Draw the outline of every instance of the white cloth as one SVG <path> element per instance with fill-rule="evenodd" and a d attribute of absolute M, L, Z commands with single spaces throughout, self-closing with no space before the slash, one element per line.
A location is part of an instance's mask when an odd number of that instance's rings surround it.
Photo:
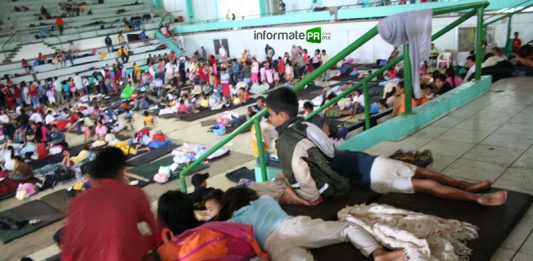
<path fill-rule="evenodd" d="M 497 56 L 490 56 L 486 61 L 482 63 L 482 68 L 484 68 L 494 66 L 498 63 L 505 60 L 505 57 Z"/>
<path fill-rule="evenodd" d="M 428 59 L 431 46 L 431 36 L 432 14 L 432 10 L 420 10 L 418 11 L 413 11 L 396 14 L 383 19 L 377 26 L 380 36 L 387 42 L 395 46 L 399 46 L 404 44 L 409 43 L 409 53 L 411 64 L 413 91 L 414 95 L 417 99 L 422 98 L 419 79 L 419 66 L 421 62 Z"/>
<path fill-rule="evenodd" d="M 404 249 L 409 260 L 467 260 L 472 250 L 467 247 L 466 242 L 478 236 L 477 229 L 474 225 L 457 220 L 445 219 L 439 217 L 396 208 L 386 205 L 381 205 L 375 203 L 368 205 L 359 205 L 349 206 L 338 212 L 339 221 L 348 221 L 358 225 L 369 233 L 383 246 L 394 249 Z"/>

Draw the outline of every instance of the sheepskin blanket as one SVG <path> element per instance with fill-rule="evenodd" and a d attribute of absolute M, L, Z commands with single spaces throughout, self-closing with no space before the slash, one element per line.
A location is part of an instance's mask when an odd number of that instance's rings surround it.
<path fill-rule="evenodd" d="M 469 223 L 451 219 L 446 219 L 435 216 L 424 214 L 373 203 L 369 205 L 361 204 L 360 205 L 348 206 L 338 212 L 339 220 L 355 223 L 363 228 L 369 233 L 374 236 L 377 241 L 388 248 L 395 249 L 403 249 L 410 260 L 427 260 L 466 261 L 471 253 L 471 249 L 466 246 L 467 241 L 478 237 L 477 227 Z"/>

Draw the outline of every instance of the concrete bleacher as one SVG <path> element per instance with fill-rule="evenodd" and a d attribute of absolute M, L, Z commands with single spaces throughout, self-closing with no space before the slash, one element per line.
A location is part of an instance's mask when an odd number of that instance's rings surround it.
<path fill-rule="evenodd" d="M 64 30 L 63 35 L 59 36 L 59 31 L 48 31 L 51 36 L 43 39 L 35 38 L 40 32 L 40 25 L 44 25 L 51 28 L 55 23 L 55 19 L 42 20 L 38 20 L 41 5 L 45 6 L 52 16 L 58 15 L 57 1 L 39 1 L 28 0 L 24 1 L 11 2 L 1 11 L 8 12 L 4 17 L 10 16 L 17 29 L 16 37 L 10 40 L 11 34 L 5 33 L 0 36 L 0 42 L 6 43 L 3 49 L 11 51 L 16 49 L 21 43 L 26 43 L 44 42 L 51 45 L 59 44 L 78 39 L 89 38 L 102 35 L 117 33 L 124 30 L 123 20 L 135 15 L 151 14 L 152 18 L 157 18 L 159 14 L 152 14 L 151 8 L 142 1 L 138 4 L 130 5 L 137 1 L 131 0 L 119 0 L 107 1 L 103 4 L 95 4 L 87 6 L 87 9 L 92 11 L 92 15 L 83 12 L 80 16 L 68 17 L 63 18 L 64 22 Z M 147 30 L 152 30 L 157 28 L 159 22 L 154 20 L 142 23 L 142 29 Z M 31 9 L 27 12 L 13 12 L 13 6 L 26 6 Z M 96 22 L 102 22 L 105 29 L 100 29 L 102 25 L 89 25 Z M 118 9 L 123 9 L 125 12 L 117 14 Z M 36 27 L 29 27 L 31 23 Z"/>
<path fill-rule="evenodd" d="M 57 68 L 51 64 L 46 64 L 34 67 L 35 76 L 37 80 L 43 80 L 48 78 L 57 77 L 61 80 L 67 79 L 77 73 L 83 76 L 85 75 L 90 76 L 94 71 L 99 70 L 106 65 L 117 64 L 116 58 L 117 58 L 116 52 L 112 53 L 108 54 L 104 60 L 100 60 L 100 56 L 97 54 L 80 58 L 74 60 L 74 66 L 70 66 L 70 62 L 67 60 L 67 67 L 61 68 Z M 154 40 L 153 43 L 144 47 L 141 42 L 138 47 L 130 49 L 134 53 L 130 55 L 129 60 L 124 66 L 124 68 L 131 68 L 134 62 L 141 66 L 146 65 L 146 61 L 149 55 L 156 56 L 171 52 L 167 49 L 159 50 L 154 50 L 161 44 Z M 0 71 L 0 75 L 15 71 L 24 73 L 24 70 L 19 63 L 16 69 L 12 64 L 8 67 L 2 67 Z M 24 81 L 27 82 L 35 80 L 32 75 L 23 75 L 18 77 L 12 78 L 12 81 L 16 83 Z M 5 68 L 12 68 L 6 72 Z M 135 47 L 133 43 L 131 47 Z"/>
<path fill-rule="evenodd" d="M 130 53 L 135 54 L 139 54 L 152 51 L 156 49 L 161 43 L 156 40 L 152 40 L 146 45 L 141 42 L 134 43 L 130 44 Z M 9 74 L 7 75 L 24 74 L 26 70 L 20 66 L 20 63 L 14 63 L 8 64 L 0 65 L 0 75 Z M 95 55 L 86 56 L 74 59 L 74 65 L 79 65 L 101 61 L 99 53 L 103 51 L 107 52 L 107 48 L 103 47 L 98 49 L 95 49 L 96 53 Z M 33 66 L 33 72 L 40 73 L 58 69 L 54 65 L 50 63 L 45 64 L 36 66 Z M 116 52 L 111 52 L 106 54 L 105 60 L 116 59 L 118 55 Z M 81 56 L 92 52 L 88 50 L 86 51 L 82 51 L 77 55 Z M 36 59 L 28 60 L 30 64 Z M 68 60 L 67 63 L 70 67 L 70 63 Z"/>

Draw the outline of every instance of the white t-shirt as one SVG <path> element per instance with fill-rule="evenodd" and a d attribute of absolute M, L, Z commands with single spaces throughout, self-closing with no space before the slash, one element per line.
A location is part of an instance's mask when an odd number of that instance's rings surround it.
<path fill-rule="evenodd" d="M 353 103 L 357 103 L 361 106 L 365 106 L 364 101 L 364 95 L 361 95 L 357 96 L 353 97 L 352 103 L 353 101 Z"/>
<path fill-rule="evenodd" d="M 1 114 L 3 115 L 0 115 L 0 123 L 8 123 L 9 121 L 9 116 L 5 114 Z"/>
<path fill-rule="evenodd" d="M 55 121 L 55 117 L 53 115 L 49 114 L 47 114 L 45 118 L 45 124 L 47 125 L 51 124 Z"/>
<path fill-rule="evenodd" d="M 34 122 L 36 123 L 43 122 L 43 119 L 41 114 L 36 112 L 35 112 L 30 116 L 29 120 Z"/>
<path fill-rule="evenodd" d="M 76 89 L 83 89 L 83 83 L 81 77 L 82 76 L 77 75 L 75 76 L 73 77 L 75 78 L 73 78 Z"/>

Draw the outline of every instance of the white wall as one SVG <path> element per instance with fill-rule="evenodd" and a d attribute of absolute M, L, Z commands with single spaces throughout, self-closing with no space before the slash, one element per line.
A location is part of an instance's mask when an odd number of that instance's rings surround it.
<path fill-rule="evenodd" d="M 306 9 L 310 9 L 312 2 L 312 0 L 283 0 L 286 5 L 286 11 L 301 10 Z M 338 6 L 349 5 L 353 5 L 357 4 L 361 2 L 361 0 L 317 0 L 317 4 L 322 7 Z M 273 1 L 277 4 L 279 4 L 279 0 L 271 0 L 269 1 Z"/>
<path fill-rule="evenodd" d="M 185 0 L 162 0 L 161 3 L 162 3 L 162 7 L 167 11 L 172 13 L 176 16 L 182 16 L 186 20 L 188 16 L 187 13 L 186 3 Z"/>
<path fill-rule="evenodd" d="M 295 25 L 265 28 L 255 28 L 256 31 L 266 30 L 269 32 L 291 32 L 295 30 L 302 31 L 318 26 L 322 26 L 322 32 L 331 32 L 331 40 L 326 40 L 319 44 L 314 44 L 303 41 L 280 40 L 276 41 L 258 40 L 253 40 L 253 35 L 254 29 L 239 30 L 191 34 L 185 35 L 185 39 L 187 55 L 191 55 L 196 50 L 202 46 L 206 49 L 208 53 L 214 53 L 214 47 L 213 40 L 224 38 L 228 39 L 230 53 L 232 57 L 239 57 L 244 49 L 248 49 L 254 55 L 260 59 L 264 59 L 264 48 L 267 43 L 272 46 L 276 51 L 276 56 L 283 55 L 284 52 L 289 52 L 292 45 L 300 45 L 311 53 L 314 49 L 326 49 L 329 54 L 333 55 L 337 53 L 366 32 L 378 23 L 378 21 L 356 21 L 352 22 L 344 22 L 323 24 L 305 25 Z M 349 57 L 356 59 L 357 62 L 364 63 L 368 63 L 375 62 L 376 59 L 386 59 L 392 50 L 392 46 L 388 44 L 378 35 L 353 53 Z M 513 16 L 513 31 L 519 31 L 523 42 L 525 43 L 533 39 L 533 30 L 525 30 L 529 27 L 533 26 L 533 16 L 526 14 L 522 14 Z M 458 29 L 455 28 L 434 42 L 436 47 L 440 50 L 457 50 L 457 41 Z M 496 38 L 498 45 L 502 46 L 505 42 L 507 23 L 499 23 L 495 25 L 496 29 Z M 447 18 L 433 18 L 433 32 L 436 32 L 452 22 L 457 17 L 451 17 Z M 461 27 L 471 27 L 476 25 L 476 18 L 474 17 L 462 24 Z"/>

